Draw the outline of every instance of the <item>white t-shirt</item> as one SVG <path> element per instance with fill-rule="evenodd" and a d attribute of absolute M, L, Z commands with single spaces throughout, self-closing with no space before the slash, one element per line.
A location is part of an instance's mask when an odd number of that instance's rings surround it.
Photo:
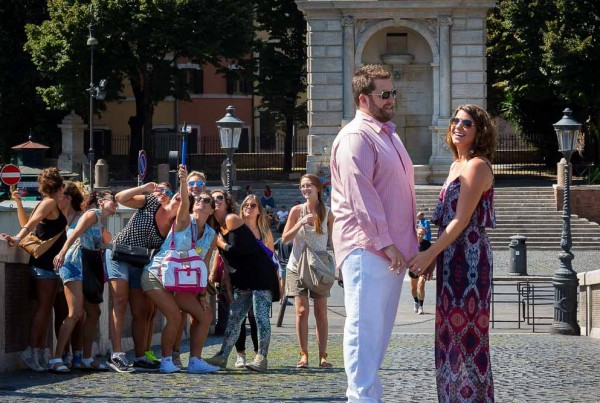
<path fill-rule="evenodd" d="M 281 222 L 286 221 L 287 217 L 289 213 L 288 211 L 279 211 L 275 214 L 277 214 L 278 220 L 279 221 Z"/>

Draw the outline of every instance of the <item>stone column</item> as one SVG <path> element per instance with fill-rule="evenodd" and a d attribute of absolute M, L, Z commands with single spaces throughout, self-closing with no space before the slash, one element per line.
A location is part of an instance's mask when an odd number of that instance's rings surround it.
<path fill-rule="evenodd" d="M 352 89 L 352 79 L 354 75 L 355 65 L 355 38 L 354 34 L 355 22 L 353 15 L 346 15 L 343 19 L 342 23 L 343 25 L 343 72 L 344 87 L 343 94 L 344 101 L 343 106 L 343 121 L 348 122 L 354 117 L 355 111 L 355 106 Z"/>
<path fill-rule="evenodd" d="M 60 170 L 64 170 L 80 174 L 89 170 L 81 170 L 87 163 L 87 159 L 84 150 L 84 131 L 88 126 L 83 121 L 81 117 L 71 111 L 58 126 L 62 132 L 62 151 L 59 156 L 57 165 Z"/>
<path fill-rule="evenodd" d="M 439 59 L 440 69 L 439 67 L 440 80 L 439 84 L 440 114 L 440 118 L 449 118 L 451 114 L 451 64 L 450 41 L 450 27 L 452 24 L 452 19 L 448 16 L 439 16 L 438 19 L 440 52 Z"/>
<path fill-rule="evenodd" d="M 341 17 L 332 15 L 325 18 L 307 18 L 307 41 L 308 49 L 307 72 L 308 79 L 307 96 L 308 121 L 309 131 L 308 139 L 307 172 L 316 174 L 321 170 L 328 170 L 331 145 L 340 128 L 344 113 L 344 63 L 345 59 L 344 38 L 344 32 Z"/>

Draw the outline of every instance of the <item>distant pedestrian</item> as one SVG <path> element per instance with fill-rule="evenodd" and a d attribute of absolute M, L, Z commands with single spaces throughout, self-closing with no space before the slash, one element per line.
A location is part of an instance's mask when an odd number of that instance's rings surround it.
<path fill-rule="evenodd" d="M 275 201 L 273 197 L 273 193 L 269 186 L 265 185 L 263 192 L 263 196 L 261 198 L 261 202 L 264 208 L 265 207 L 270 206 L 271 208 L 275 208 Z"/>
<path fill-rule="evenodd" d="M 396 90 L 393 86 L 390 72 L 380 65 L 367 65 L 360 68 L 352 80 L 353 95 L 357 109 L 355 118 L 342 129 L 333 143 L 331 164 L 333 228 L 333 244 L 337 263 L 343 273 L 346 316 L 343 345 L 345 366 L 348 382 L 346 394 L 349 402 L 368 401 L 382 401 L 382 388 L 378 373 L 386 353 L 397 312 L 407 262 L 419 250 L 415 233 L 416 207 L 413 164 L 407 151 L 395 132 L 395 126 L 391 121 L 394 115 Z"/>
<path fill-rule="evenodd" d="M 424 212 L 419 212 L 417 215 L 417 227 L 420 227 L 425 229 L 426 231 L 424 236 L 423 239 L 427 241 L 431 242 L 432 236 L 430 222 L 429 220 L 425 218 L 425 216 Z"/>
<path fill-rule="evenodd" d="M 435 342 L 435 359 L 438 401 L 443 402 L 469 401 L 476 402 L 494 402 L 494 395 L 489 346 L 489 325 L 493 270 L 493 253 L 485 227 L 495 228 L 494 195 L 494 177 L 491 163 L 493 159 L 497 143 L 496 130 L 488 113 L 479 106 L 470 104 L 458 107 L 449 123 L 446 140 L 455 157 L 431 221 L 439 227 L 437 239 L 430 249 L 421 252 L 409 262 L 409 269 L 418 275 L 426 274 L 430 265 L 437 256 Z"/>
<path fill-rule="evenodd" d="M 423 306 L 425 297 L 425 282 L 431 275 L 430 273 L 426 275 L 417 275 L 409 271 L 408 274 L 410 278 L 411 286 L 411 291 L 414 301 L 414 312 L 420 315 L 424 314 Z M 431 246 L 431 242 L 424 239 L 426 233 L 426 229 L 420 226 L 417 230 L 417 238 L 419 242 L 419 251 L 427 250 Z"/>

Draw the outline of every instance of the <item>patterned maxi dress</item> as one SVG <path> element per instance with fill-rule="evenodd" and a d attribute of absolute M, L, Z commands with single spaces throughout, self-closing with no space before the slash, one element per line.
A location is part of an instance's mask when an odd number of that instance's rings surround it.
<path fill-rule="evenodd" d="M 492 283 L 493 256 L 489 239 L 485 231 L 486 227 L 494 228 L 496 223 L 493 202 L 494 191 L 492 187 L 483 193 L 468 225 L 459 236 L 437 259 L 435 338 L 435 360 L 438 398 L 440 402 L 494 402 L 493 383 L 489 350 L 489 323 Z M 444 184 L 432 220 L 438 226 L 440 235 L 455 216 L 460 190 L 460 181 L 458 177 L 454 181 Z"/>

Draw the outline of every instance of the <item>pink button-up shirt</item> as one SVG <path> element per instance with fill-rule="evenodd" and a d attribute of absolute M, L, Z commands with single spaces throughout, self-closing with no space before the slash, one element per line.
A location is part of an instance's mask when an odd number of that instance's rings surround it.
<path fill-rule="evenodd" d="M 394 131 L 396 126 L 390 122 L 383 124 L 367 114 L 357 110 L 355 118 L 340 131 L 333 144 L 331 162 L 331 177 L 332 187 L 331 202 L 334 219 L 332 238 L 336 261 L 339 267 L 349 253 L 357 249 L 367 249 L 388 260 L 382 249 L 392 244 L 396 246 L 406 259 L 410 259 L 418 252 L 418 244 L 415 227 L 416 219 L 416 205 L 413 164 L 404 146 Z"/>

